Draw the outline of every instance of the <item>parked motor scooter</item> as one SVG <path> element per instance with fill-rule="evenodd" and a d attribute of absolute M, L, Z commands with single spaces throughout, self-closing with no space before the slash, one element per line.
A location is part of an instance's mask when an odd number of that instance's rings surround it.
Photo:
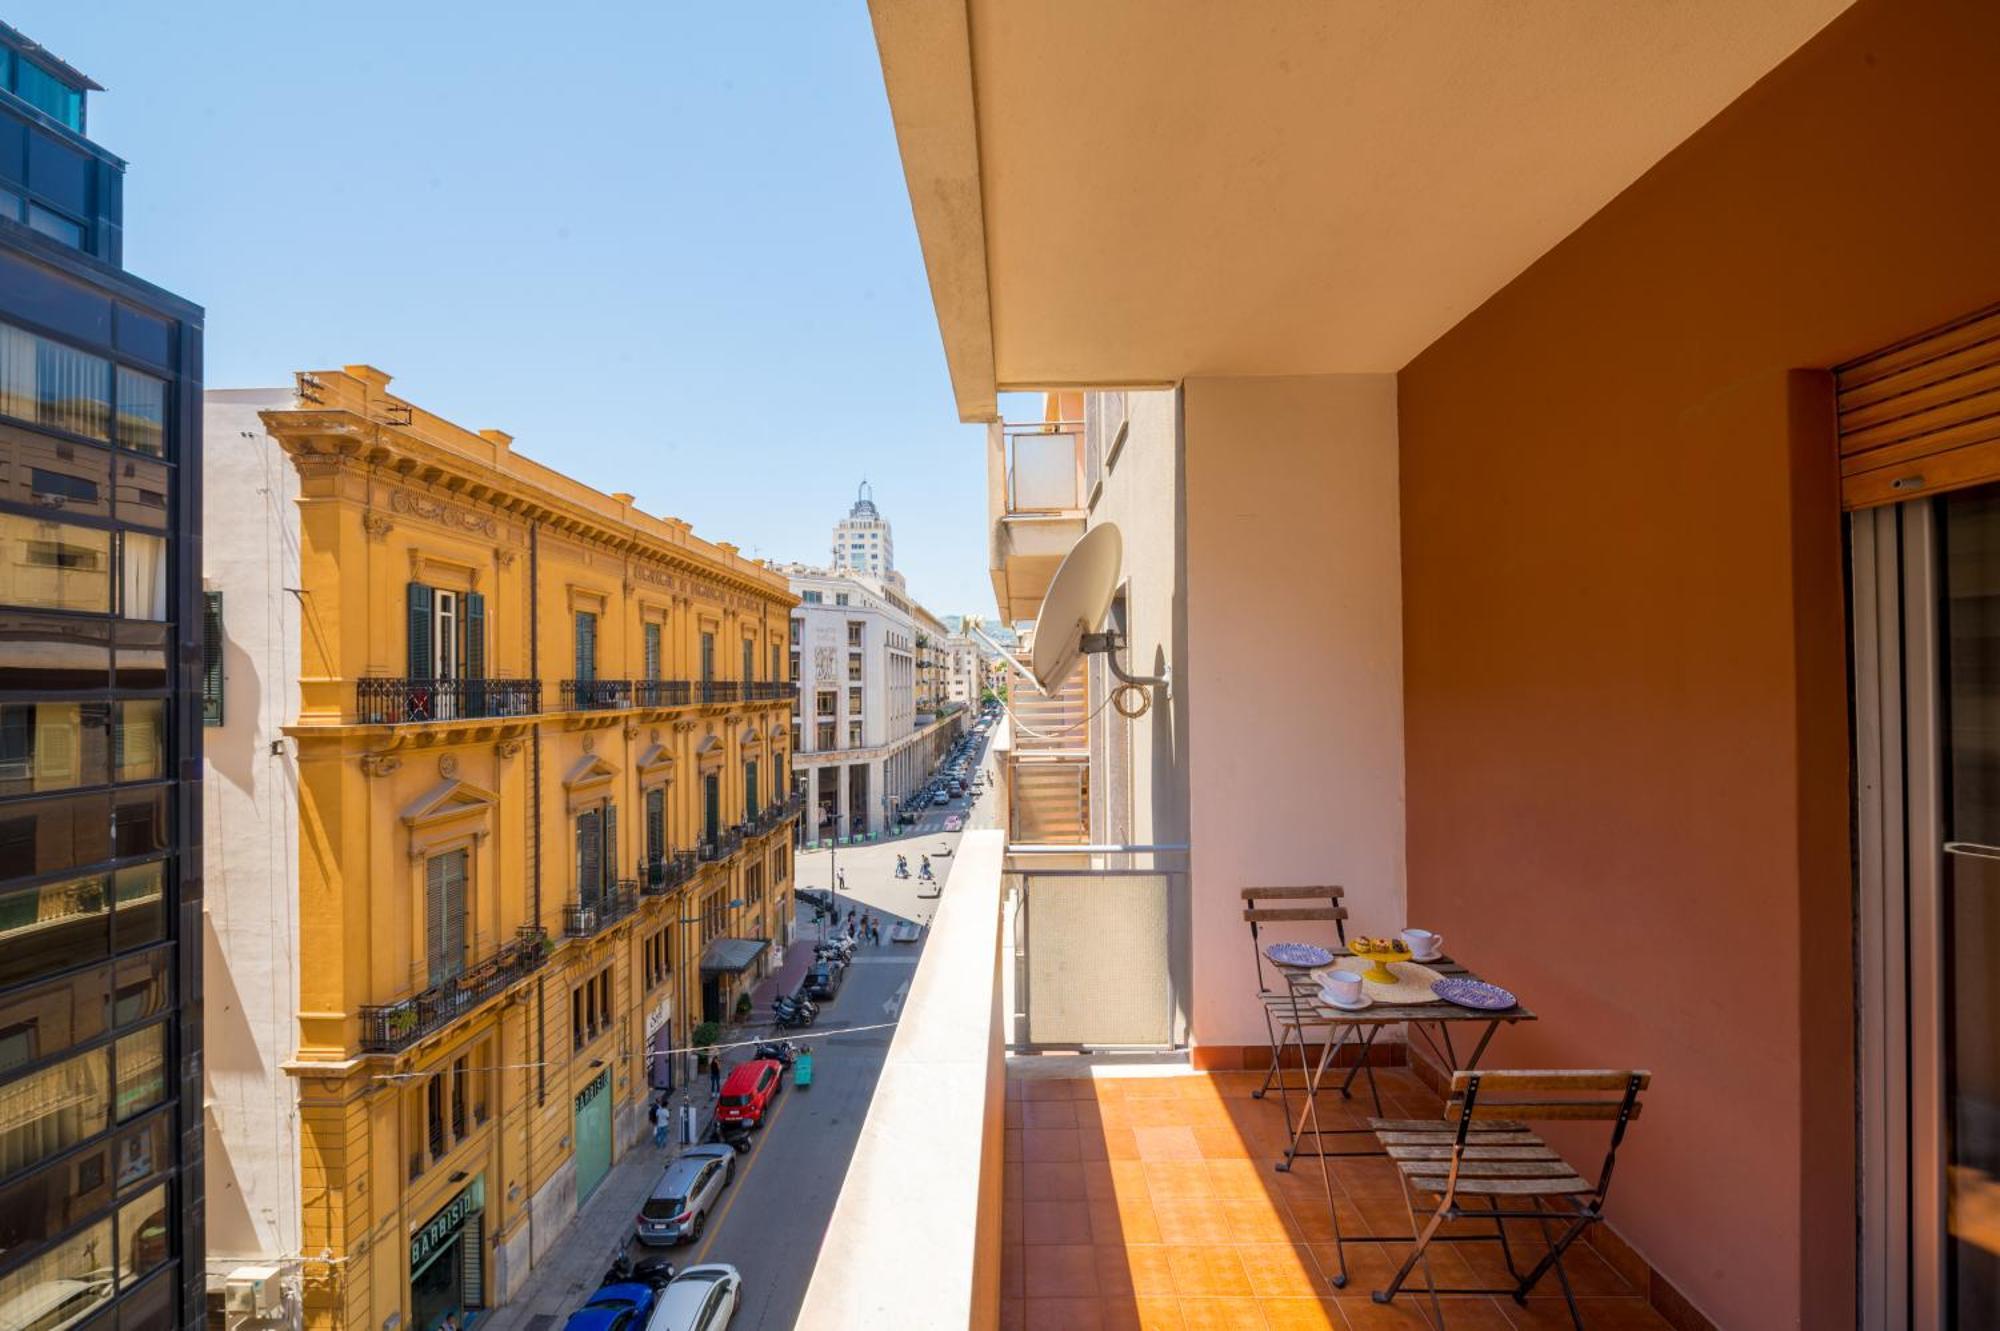
<path fill-rule="evenodd" d="M 792 1063 L 799 1047 L 789 1040 L 761 1043 L 754 1051 L 755 1058 L 772 1060 L 778 1062 L 783 1066 L 789 1067 Z"/>
<path fill-rule="evenodd" d="M 672 1281 L 676 1270 L 665 1258 L 645 1257 L 634 1263 L 627 1251 L 620 1247 L 601 1284 L 606 1285 L 625 1283 L 643 1283 L 656 1290 L 663 1289 Z"/>

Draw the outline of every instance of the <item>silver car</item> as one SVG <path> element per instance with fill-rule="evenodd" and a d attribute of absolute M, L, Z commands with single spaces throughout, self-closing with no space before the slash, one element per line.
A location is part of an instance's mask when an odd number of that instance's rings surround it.
<path fill-rule="evenodd" d="M 700 1238 L 707 1216 L 734 1175 L 736 1151 L 727 1144 L 705 1144 L 688 1149 L 668 1164 L 641 1209 L 636 1222 L 636 1238 L 648 1245 L 671 1245 Z"/>
<path fill-rule="evenodd" d="M 676 1276 L 661 1294 L 647 1323 L 647 1331 L 721 1331 L 731 1323 L 741 1299 L 742 1276 L 734 1266 L 718 1263 L 692 1267 Z"/>

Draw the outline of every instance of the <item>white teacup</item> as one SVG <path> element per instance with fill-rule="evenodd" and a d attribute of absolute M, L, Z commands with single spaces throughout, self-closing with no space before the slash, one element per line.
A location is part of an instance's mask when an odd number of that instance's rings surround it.
<path fill-rule="evenodd" d="M 1335 970 L 1325 975 L 1325 991 L 1337 1002 L 1352 1005 L 1360 1003 L 1363 997 L 1362 975 L 1357 972 L 1345 970 Z"/>
<path fill-rule="evenodd" d="M 1402 931 L 1401 936 L 1410 949 L 1412 957 L 1425 958 L 1434 956 L 1442 950 L 1444 940 L 1442 935 L 1421 929 L 1412 928 Z"/>

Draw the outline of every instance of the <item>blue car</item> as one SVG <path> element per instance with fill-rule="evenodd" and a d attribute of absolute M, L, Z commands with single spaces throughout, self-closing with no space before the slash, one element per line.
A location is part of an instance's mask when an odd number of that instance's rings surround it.
<path fill-rule="evenodd" d="M 565 1324 L 565 1331 L 643 1331 L 659 1293 L 649 1284 L 637 1282 L 606 1284 L 595 1291 L 585 1305 L 571 1314 Z"/>

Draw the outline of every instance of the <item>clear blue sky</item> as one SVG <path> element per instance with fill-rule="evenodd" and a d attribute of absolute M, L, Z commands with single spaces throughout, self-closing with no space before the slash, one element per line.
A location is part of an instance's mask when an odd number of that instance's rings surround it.
<path fill-rule="evenodd" d="M 522 452 L 765 557 L 825 561 L 831 529 L 865 473 L 894 529 L 898 567 L 934 612 L 993 614 L 985 560 L 983 432 L 957 423 L 863 0 L 525 3 L 418 0 L 321 5 L 282 0 L 15 0 L 0 16 L 107 87 L 90 99 L 90 135 L 126 160 L 127 268 L 207 306 L 207 381 L 212 388 L 284 384 L 293 370 L 368 361 L 395 375 L 395 391 L 468 427 L 508 429 Z"/>

